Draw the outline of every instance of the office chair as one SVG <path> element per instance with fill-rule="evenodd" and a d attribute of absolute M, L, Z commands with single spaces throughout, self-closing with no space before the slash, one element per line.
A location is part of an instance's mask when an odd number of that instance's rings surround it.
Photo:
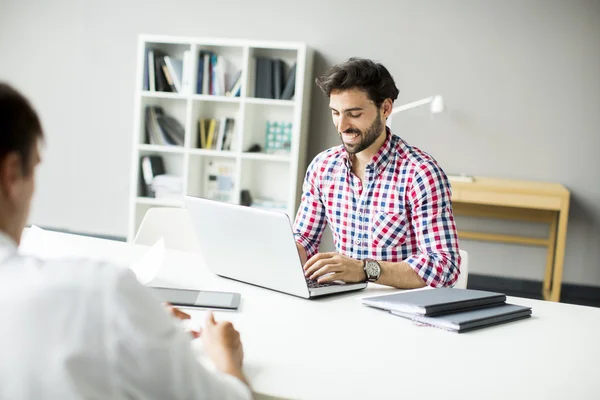
<path fill-rule="evenodd" d="M 147 211 L 135 237 L 132 243 L 152 246 L 161 238 L 163 238 L 167 249 L 178 250 L 192 252 L 200 252 L 198 240 L 188 210 L 183 208 L 156 207 L 151 208 Z"/>
<path fill-rule="evenodd" d="M 460 274 L 457 280 L 454 285 L 454 289 L 455 288 L 467 289 L 468 273 L 468 253 L 463 250 L 459 250 L 462 259 L 460 267 Z"/>

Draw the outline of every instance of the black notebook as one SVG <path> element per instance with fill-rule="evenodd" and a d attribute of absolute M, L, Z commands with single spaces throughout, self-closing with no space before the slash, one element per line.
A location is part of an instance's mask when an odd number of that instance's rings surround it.
<path fill-rule="evenodd" d="M 408 291 L 387 295 L 363 298 L 362 303 L 369 306 L 386 310 L 428 316 L 464 310 L 487 305 L 497 304 L 505 302 L 506 298 L 504 294 L 500 293 L 467 289 L 443 288 Z"/>
<path fill-rule="evenodd" d="M 409 319 L 416 322 L 461 333 L 477 329 L 530 317 L 532 308 L 522 306 L 504 303 L 504 304 L 481 307 L 470 310 L 435 316 L 425 316 L 393 311 L 392 314 Z"/>

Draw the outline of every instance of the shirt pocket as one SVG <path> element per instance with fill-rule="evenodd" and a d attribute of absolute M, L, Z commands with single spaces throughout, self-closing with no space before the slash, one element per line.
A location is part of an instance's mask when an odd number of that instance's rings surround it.
<path fill-rule="evenodd" d="M 406 234 L 408 230 L 409 223 L 406 212 L 403 210 L 398 212 L 380 211 L 375 211 L 373 215 L 372 232 L 372 243 L 375 248 L 381 248 L 394 247 L 403 244 L 406 240 Z"/>

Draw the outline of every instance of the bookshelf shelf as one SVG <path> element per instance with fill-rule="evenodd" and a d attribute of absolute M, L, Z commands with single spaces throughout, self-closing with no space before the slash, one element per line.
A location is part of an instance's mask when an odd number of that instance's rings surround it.
<path fill-rule="evenodd" d="M 185 152 L 185 148 L 181 146 L 169 145 L 170 146 L 156 145 L 145 144 L 141 144 L 137 147 L 140 152 L 151 153 L 155 152 L 162 153 L 172 153 L 181 154 Z"/>
<path fill-rule="evenodd" d="M 264 154 L 266 153 L 251 153 L 245 152 L 241 155 L 242 159 L 253 160 L 271 161 L 278 162 L 290 162 L 291 160 L 290 156 L 288 155 Z"/>
<path fill-rule="evenodd" d="M 268 99 L 258 98 L 247 98 L 246 97 L 245 102 L 249 104 L 255 104 L 260 105 L 275 106 L 294 107 L 296 102 L 293 100 Z"/>
<path fill-rule="evenodd" d="M 184 95 L 185 94 L 167 92 L 149 91 L 142 91 L 141 96 L 145 98 L 150 98 L 150 99 L 154 98 L 159 99 L 187 99 L 188 96 Z"/>
<path fill-rule="evenodd" d="M 191 96 L 191 100 L 198 101 L 220 102 L 233 103 L 240 103 L 241 101 L 240 97 L 221 96 L 211 95 L 203 95 L 195 94 Z"/>
<path fill-rule="evenodd" d="M 312 82 L 312 51 L 304 43 L 165 36 L 159 35 L 140 35 L 138 43 L 136 82 L 128 239 L 132 241 L 147 210 L 153 207 L 183 207 L 183 195 L 202 197 L 239 204 L 242 191 L 247 190 L 255 201 L 254 206 L 275 208 L 293 218 L 300 200 L 302 180 L 306 169 L 306 148 L 310 97 Z M 279 139 L 289 153 L 247 152 L 252 149 L 273 144 L 272 130 L 266 131 L 275 124 L 287 127 Z M 171 196 L 171 190 L 179 192 L 181 197 L 150 197 L 157 188 L 148 181 L 158 184 Z M 271 75 L 265 72 L 265 60 L 272 65 Z M 223 95 L 228 92 L 238 93 L 236 97 Z M 151 177 L 162 174 L 166 175 L 157 180 Z M 210 74 L 203 68 L 210 64 Z M 214 120 L 211 141 L 209 133 Z M 168 74 L 175 77 L 169 83 Z"/>
<path fill-rule="evenodd" d="M 237 157 L 238 153 L 230 151 L 223 151 L 207 149 L 189 149 L 188 152 L 191 156 L 205 156 L 225 158 L 233 158 Z"/>

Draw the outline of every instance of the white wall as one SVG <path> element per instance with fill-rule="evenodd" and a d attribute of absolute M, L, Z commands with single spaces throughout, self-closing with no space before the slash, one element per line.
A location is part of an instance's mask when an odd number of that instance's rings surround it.
<path fill-rule="evenodd" d="M 431 120 L 424 109 L 404 113 L 394 119 L 393 129 L 408 141 L 433 154 L 448 173 L 462 172 L 476 175 L 561 182 L 573 192 L 565 268 L 565 282 L 600 285 L 600 107 L 600 1 L 530 1 L 439 0 L 435 1 L 381 0 L 354 3 L 346 0 L 310 1 L 97 1 L 71 0 L 31 1 L 0 1 L 0 79 L 13 83 L 30 97 L 41 114 L 48 140 L 31 221 L 37 224 L 83 232 L 126 236 L 136 45 L 136 36 L 140 33 L 304 41 L 317 50 L 316 73 L 353 55 L 381 60 L 393 74 L 401 91 L 399 104 L 438 93 L 443 95 L 449 111 Z M 471 253 L 471 271 L 505 276 L 541 279 L 544 262 L 544 249 L 463 241 L 460 245 Z M 309 156 L 338 143 L 327 108 L 327 100 L 314 89 Z M 459 227 L 492 226 L 496 229 L 544 234 L 546 228 L 527 224 L 499 224 L 458 219 Z"/>

